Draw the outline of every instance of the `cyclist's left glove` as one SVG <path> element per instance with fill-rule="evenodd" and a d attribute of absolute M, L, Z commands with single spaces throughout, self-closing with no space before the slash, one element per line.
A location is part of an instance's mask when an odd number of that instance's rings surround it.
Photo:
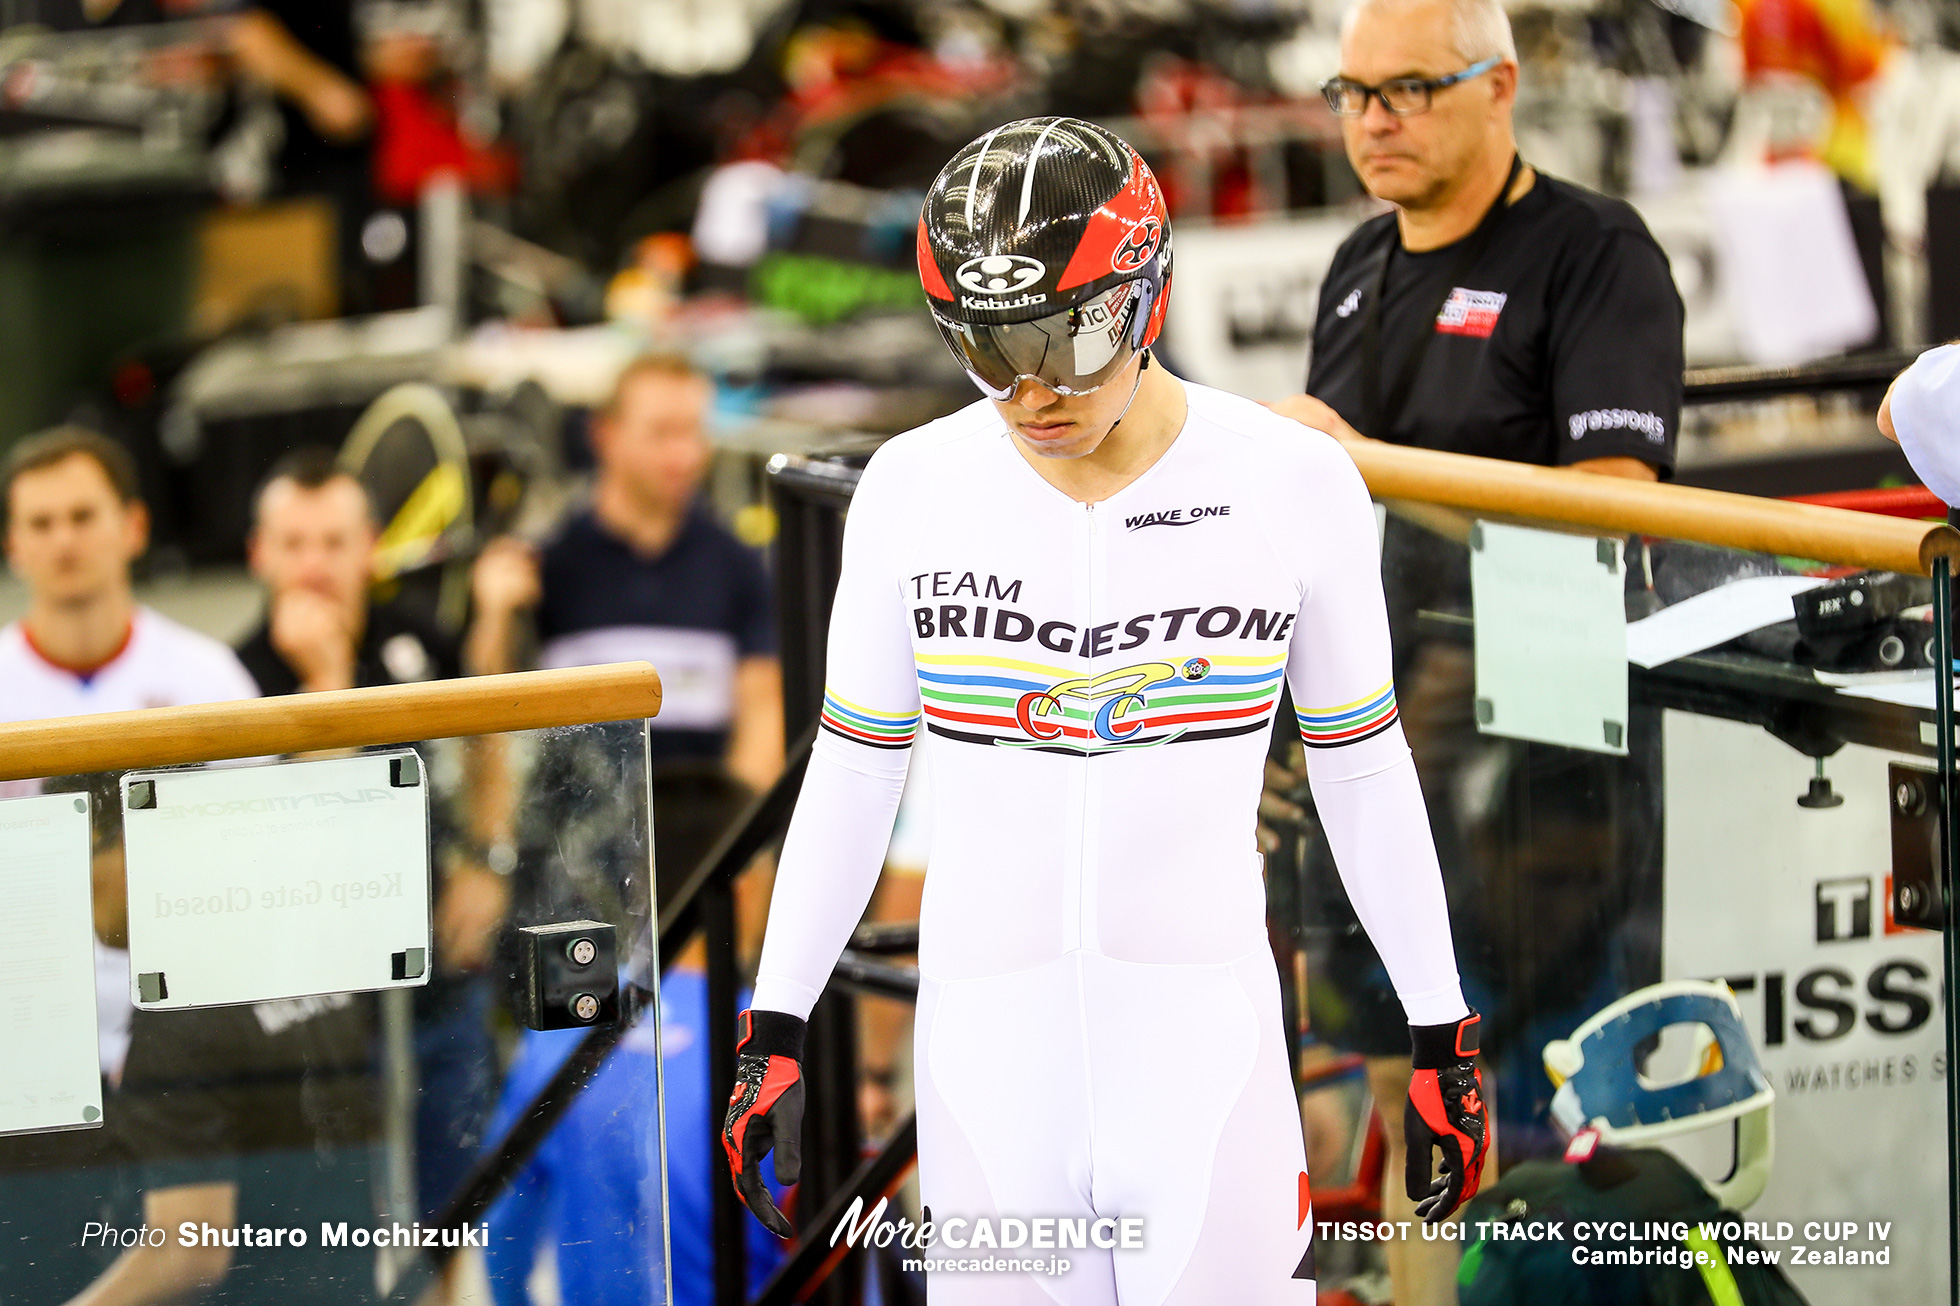
<path fill-rule="evenodd" d="M 1430 1224 L 1444 1220 L 1478 1190 L 1489 1139 L 1489 1124 L 1475 1060 L 1479 1050 L 1480 1017 L 1474 1010 L 1458 1022 L 1432 1026 L 1411 1026 L 1413 1071 L 1405 1112 L 1406 1184 L 1409 1197 L 1418 1202 L 1416 1213 Z M 1431 1148 L 1442 1150 L 1441 1175 L 1431 1181 Z"/>
<path fill-rule="evenodd" d="M 760 1173 L 763 1159 L 774 1149 L 776 1180 L 785 1185 L 795 1184 L 800 1176 L 800 1121 L 803 1104 L 803 1085 L 800 1065 L 807 1022 L 783 1012 L 750 1010 L 740 1013 L 736 1081 L 721 1137 L 739 1197 L 764 1226 L 781 1238 L 792 1238 L 795 1230 L 774 1203 Z"/>

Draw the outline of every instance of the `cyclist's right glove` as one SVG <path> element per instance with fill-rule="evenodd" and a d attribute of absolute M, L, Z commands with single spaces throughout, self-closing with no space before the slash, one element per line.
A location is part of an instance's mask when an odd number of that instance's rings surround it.
<path fill-rule="evenodd" d="M 1413 1072 L 1405 1114 L 1407 1196 L 1418 1202 L 1415 1212 L 1429 1224 L 1441 1222 L 1478 1191 L 1489 1142 L 1489 1121 L 1475 1059 L 1479 1051 L 1480 1016 L 1473 1011 L 1459 1021 L 1433 1026 L 1412 1026 Z M 1441 1175 L 1431 1181 L 1432 1149 L 1441 1150 Z"/>
<path fill-rule="evenodd" d="M 796 1184 L 800 1175 L 800 1120 L 804 1098 L 800 1064 L 807 1022 L 783 1012 L 748 1010 L 739 1015 L 736 1080 L 722 1137 L 738 1196 L 767 1229 L 785 1239 L 794 1237 L 794 1229 L 773 1202 L 761 1174 L 762 1161 L 774 1148 L 776 1180 L 785 1185 Z"/>

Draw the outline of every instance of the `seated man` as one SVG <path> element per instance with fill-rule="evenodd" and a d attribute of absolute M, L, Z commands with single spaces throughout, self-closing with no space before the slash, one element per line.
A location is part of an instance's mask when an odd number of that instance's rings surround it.
<path fill-rule="evenodd" d="M 267 588 L 267 619 L 240 647 L 240 657 L 266 695 L 372 686 L 454 677 L 462 671 L 455 642 L 409 613 L 371 602 L 368 589 L 377 534 L 365 489 L 324 450 L 300 450 L 277 464 L 258 493 L 249 550 L 250 566 Z M 420 1088 L 417 1100 L 417 1180 L 421 1214 L 431 1216 L 460 1184 L 479 1144 L 495 1093 L 494 1057 L 487 1026 L 491 994 L 485 970 L 508 906 L 510 794 L 500 752 L 487 740 L 472 740 L 464 755 L 466 809 L 446 828 L 447 811 L 438 808 L 435 975 L 414 993 Z M 451 826 L 464 824 L 461 840 Z"/>
<path fill-rule="evenodd" d="M 0 630 L 0 720 L 15 721 L 254 697 L 258 690 L 228 648 L 134 602 L 129 568 L 148 544 L 148 514 L 138 494 L 135 466 L 123 446 L 82 428 L 62 427 L 20 441 L 9 457 L 0 490 L 7 510 L 7 562 L 29 591 L 29 611 Z M 104 876 L 97 882 L 98 1002 L 103 1020 L 101 1051 L 103 1073 L 113 1082 L 120 1072 L 129 1019 L 126 919 L 119 876 Z"/>
<path fill-rule="evenodd" d="M 281 1306 L 358 1306 L 377 1301 L 375 1252 L 327 1245 L 322 1229 L 327 1225 L 371 1226 L 375 1221 L 374 1193 L 383 1180 L 377 1160 L 383 1142 L 382 1087 L 374 1056 L 373 1003 L 361 995 L 331 994 L 232 1006 L 135 1012 L 126 1075 L 113 1109 L 145 1189 L 141 1224 L 168 1232 L 160 1243 L 127 1249 L 68 1306 L 129 1306 L 197 1301 L 214 1304 L 279 1302 Z M 196 1233 L 188 1246 L 181 1235 L 186 1224 Z M 72 1227 L 76 1208 L 62 1212 Z"/>

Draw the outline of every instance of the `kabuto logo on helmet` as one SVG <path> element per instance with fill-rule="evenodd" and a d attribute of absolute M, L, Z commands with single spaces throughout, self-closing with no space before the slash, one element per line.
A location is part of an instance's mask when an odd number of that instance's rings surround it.
<path fill-rule="evenodd" d="M 1046 274 L 1046 265 L 1037 259 L 1019 254 L 995 254 L 970 259 L 956 270 L 955 279 L 964 289 L 987 295 L 1005 295 L 1014 293 L 1039 281 Z"/>
<path fill-rule="evenodd" d="M 1112 270 L 1119 273 L 1136 271 L 1146 265 L 1156 252 L 1162 241 L 1162 224 L 1153 216 L 1142 220 L 1118 247 L 1112 257 Z"/>

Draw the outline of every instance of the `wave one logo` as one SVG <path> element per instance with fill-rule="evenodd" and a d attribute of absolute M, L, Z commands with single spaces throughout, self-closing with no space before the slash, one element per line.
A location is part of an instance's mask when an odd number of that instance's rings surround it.
<path fill-rule="evenodd" d="M 961 265 L 955 274 L 955 280 L 964 288 L 984 295 L 1005 295 L 1015 293 L 1037 282 L 1045 275 L 1046 267 L 1041 261 L 1024 255 L 991 255 L 972 259 Z"/>

